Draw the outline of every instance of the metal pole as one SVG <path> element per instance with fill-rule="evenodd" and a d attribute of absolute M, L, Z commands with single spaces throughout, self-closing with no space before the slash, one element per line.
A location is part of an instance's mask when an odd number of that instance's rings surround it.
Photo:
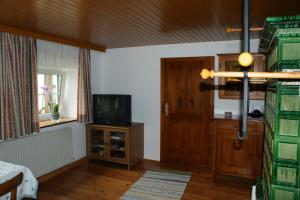
<path fill-rule="evenodd" d="M 248 73 L 248 69 L 245 69 L 244 73 L 243 88 L 243 107 L 242 128 L 241 132 L 239 132 L 237 136 L 239 140 L 243 140 L 246 139 L 247 135 L 248 116 L 249 102 L 249 89 L 248 85 L 249 85 Z M 248 2 L 251 0 L 244 0 L 243 11 L 244 20 L 243 29 L 244 36 L 243 39 L 243 50 L 244 52 L 248 52 L 250 51 L 250 47 L 249 28 L 249 17 L 250 19 L 249 7 L 250 3 Z"/>
<path fill-rule="evenodd" d="M 244 33 L 243 42 L 243 51 L 248 52 L 250 51 L 250 42 L 249 35 L 250 31 L 249 30 L 250 26 L 249 23 L 250 15 L 249 10 L 250 4 L 250 0 L 244 0 L 243 9 L 243 19 L 244 23 L 243 24 L 243 35 Z"/>

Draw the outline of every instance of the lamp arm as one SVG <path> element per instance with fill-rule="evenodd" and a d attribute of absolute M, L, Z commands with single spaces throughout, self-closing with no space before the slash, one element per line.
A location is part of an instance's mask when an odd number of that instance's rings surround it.
<path fill-rule="evenodd" d="M 300 79 L 300 72 L 248 72 L 248 75 L 249 79 L 253 78 L 257 78 L 276 79 Z M 244 78 L 244 72 L 228 72 L 220 71 L 216 72 L 212 70 L 210 71 L 206 69 L 203 69 L 200 74 L 203 79 L 213 78 L 224 77 L 240 78 Z"/>

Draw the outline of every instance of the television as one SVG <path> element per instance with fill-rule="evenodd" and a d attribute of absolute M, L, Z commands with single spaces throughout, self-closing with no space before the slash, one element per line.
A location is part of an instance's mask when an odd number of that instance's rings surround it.
<path fill-rule="evenodd" d="M 94 94 L 93 97 L 93 123 L 95 124 L 99 124 L 104 125 L 102 124 L 113 125 L 130 125 L 131 123 L 131 95 L 126 95 L 106 94 Z"/>

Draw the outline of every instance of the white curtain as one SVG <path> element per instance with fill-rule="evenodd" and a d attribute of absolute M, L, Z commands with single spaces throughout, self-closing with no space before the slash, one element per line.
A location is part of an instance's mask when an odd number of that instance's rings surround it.
<path fill-rule="evenodd" d="M 79 48 L 77 47 L 66 45 L 61 44 L 37 39 L 37 62 L 38 66 L 42 67 L 51 68 L 60 68 L 58 69 L 73 68 L 78 69 L 79 52 Z"/>

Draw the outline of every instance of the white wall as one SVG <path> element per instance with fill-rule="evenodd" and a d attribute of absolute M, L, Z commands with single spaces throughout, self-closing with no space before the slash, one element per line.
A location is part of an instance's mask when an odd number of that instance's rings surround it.
<path fill-rule="evenodd" d="M 218 63 L 217 54 L 222 53 L 235 53 L 240 51 L 240 41 L 223 41 L 219 42 L 193 43 L 186 44 L 165 45 L 125 48 L 110 49 L 104 54 L 98 53 L 98 56 L 92 53 L 97 58 L 91 59 L 94 64 L 92 68 L 92 93 L 109 93 L 132 94 L 133 121 L 145 123 L 145 153 L 144 158 L 156 160 L 160 160 L 160 59 L 168 57 L 181 57 L 204 56 L 215 56 L 215 69 L 217 69 Z M 224 111 L 230 111 L 236 114 L 240 113 L 240 100 L 222 100 L 218 98 L 217 90 L 215 92 L 215 113 L 224 113 Z M 259 40 L 251 40 L 251 51 L 256 52 L 258 47 Z M 250 101 L 250 108 L 254 105 L 259 108 L 264 105 L 263 101 Z M 99 73 L 101 77 L 99 79 Z"/>
<path fill-rule="evenodd" d="M 103 81 L 101 77 L 102 75 L 102 71 L 104 59 L 104 56 L 107 54 L 100 52 L 91 50 L 90 52 L 91 64 L 91 88 L 92 94 L 98 94 L 102 92 L 102 89 Z"/>

